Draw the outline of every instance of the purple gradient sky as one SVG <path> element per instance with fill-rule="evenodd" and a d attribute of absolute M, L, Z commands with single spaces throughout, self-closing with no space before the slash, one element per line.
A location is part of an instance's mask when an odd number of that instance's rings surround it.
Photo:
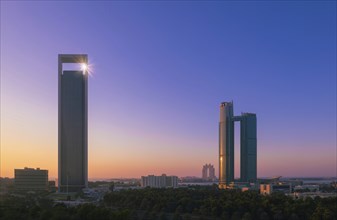
<path fill-rule="evenodd" d="M 234 100 L 234 110 L 237 115 L 243 112 L 256 112 L 258 120 L 258 176 L 336 176 L 336 1 L 237 1 L 182 1 L 167 1 L 163 2 L 143 1 L 118 2 L 106 1 L 1 1 L 1 175 L 13 177 L 13 169 L 28 166 L 49 169 L 51 177 L 57 177 L 57 54 L 62 53 L 88 53 L 93 73 L 89 81 L 89 178 L 126 177 L 166 173 L 181 176 L 191 175 L 200 176 L 203 163 L 211 163 L 218 167 L 218 123 L 220 102 Z M 236 177 L 239 173 L 239 140 L 237 131 L 236 138 Z"/>

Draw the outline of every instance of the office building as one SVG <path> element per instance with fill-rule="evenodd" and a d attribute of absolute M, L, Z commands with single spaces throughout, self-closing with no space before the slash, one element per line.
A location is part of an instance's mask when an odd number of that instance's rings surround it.
<path fill-rule="evenodd" d="M 241 115 L 240 126 L 240 178 L 242 182 L 255 182 L 257 177 L 257 139 L 256 118 L 256 114 L 248 113 L 244 113 Z"/>
<path fill-rule="evenodd" d="M 260 184 L 260 194 L 267 195 L 269 195 L 275 192 L 287 193 L 287 194 L 292 192 L 292 188 L 291 184 Z"/>
<path fill-rule="evenodd" d="M 25 167 L 24 169 L 15 169 L 14 172 L 14 185 L 16 190 L 23 191 L 44 191 L 48 190 L 49 186 L 48 179 L 48 170 L 42 170 L 39 168 L 35 169 L 33 168 L 29 168 Z"/>
<path fill-rule="evenodd" d="M 152 175 L 144 176 L 141 177 L 141 186 L 143 187 L 162 188 L 166 188 L 170 187 L 175 188 L 178 186 L 178 177 L 176 176 L 167 176 L 164 174 L 160 175 L 162 176 L 156 176 Z"/>
<path fill-rule="evenodd" d="M 72 63 L 80 63 L 86 66 L 88 65 L 88 59 L 87 55 L 82 55 L 60 54 L 58 58 L 59 97 L 58 108 L 59 115 L 58 126 L 58 188 L 59 192 L 76 192 L 88 186 L 88 166 L 87 162 L 88 158 L 87 139 L 87 113 L 88 72 L 87 68 L 80 70 L 63 70 L 63 64 Z"/>
<path fill-rule="evenodd" d="M 219 134 L 219 188 L 223 188 L 230 183 L 234 181 L 234 130 L 233 111 L 233 102 L 223 102 L 220 106 L 220 111 Z"/>
<path fill-rule="evenodd" d="M 234 182 L 234 123 L 239 120 L 240 124 L 240 182 L 255 182 L 257 179 L 257 143 L 256 114 L 250 113 L 244 113 L 240 116 L 234 116 L 233 111 L 233 102 L 223 102 L 220 106 L 219 138 L 219 188 L 228 188 L 231 183 Z"/>
<path fill-rule="evenodd" d="M 213 165 L 209 164 L 205 164 L 202 169 L 202 179 L 205 180 L 210 181 L 215 180 L 215 170 Z"/>

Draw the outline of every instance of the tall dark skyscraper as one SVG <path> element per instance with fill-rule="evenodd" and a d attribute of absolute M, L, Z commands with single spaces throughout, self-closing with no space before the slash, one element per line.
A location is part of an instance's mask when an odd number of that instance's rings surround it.
<path fill-rule="evenodd" d="M 80 55 L 64 54 L 60 54 L 58 58 L 59 95 L 58 138 L 58 186 L 60 192 L 75 192 L 87 187 L 88 181 L 88 169 L 87 126 L 87 105 L 88 72 L 87 68 L 76 71 L 63 71 L 63 63 L 80 63 L 86 67 L 88 63 L 87 55 L 79 54 Z"/>
<path fill-rule="evenodd" d="M 255 182 L 257 178 L 257 143 L 256 114 L 250 113 L 244 113 L 240 116 L 233 116 L 233 102 L 223 102 L 220 106 L 219 138 L 219 188 L 227 188 L 230 183 L 234 181 L 234 125 L 235 121 L 240 121 L 240 146 L 240 178 L 241 182 Z"/>
<path fill-rule="evenodd" d="M 257 133 L 256 118 L 256 114 L 248 113 L 244 113 L 241 115 L 240 126 L 240 146 L 241 144 L 240 151 L 241 151 L 240 158 L 240 178 L 242 182 L 252 182 L 256 181 L 257 175 Z"/>

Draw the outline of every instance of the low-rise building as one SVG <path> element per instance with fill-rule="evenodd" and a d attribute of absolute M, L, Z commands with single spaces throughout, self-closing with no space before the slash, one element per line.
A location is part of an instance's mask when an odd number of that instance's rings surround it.
<path fill-rule="evenodd" d="M 48 170 L 42 170 L 39 168 L 35 169 L 33 168 L 29 168 L 25 167 L 24 169 L 15 169 L 14 172 L 14 177 L 15 175 L 14 181 L 14 185 L 16 190 L 25 191 L 44 191 L 48 190 L 49 186 L 48 179 Z"/>
<path fill-rule="evenodd" d="M 163 188 L 171 187 L 176 188 L 178 185 L 178 177 L 176 176 L 167 176 L 164 174 L 160 175 L 162 176 L 156 176 L 152 175 L 144 176 L 141 177 L 141 186 L 144 187 Z"/>
<path fill-rule="evenodd" d="M 267 195 L 268 195 L 274 192 L 291 193 L 292 191 L 292 189 L 291 184 L 260 184 L 260 194 Z"/>

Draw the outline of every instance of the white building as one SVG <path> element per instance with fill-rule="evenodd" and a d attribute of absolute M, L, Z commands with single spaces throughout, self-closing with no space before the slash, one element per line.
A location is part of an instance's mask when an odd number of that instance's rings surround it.
<path fill-rule="evenodd" d="M 166 176 L 166 174 L 162 174 L 161 176 L 156 176 L 152 175 L 144 176 L 141 177 L 141 186 L 144 187 L 163 188 L 171 187 L 176 188 L 178 185 L 178 177 L 176 176 Z"/>

